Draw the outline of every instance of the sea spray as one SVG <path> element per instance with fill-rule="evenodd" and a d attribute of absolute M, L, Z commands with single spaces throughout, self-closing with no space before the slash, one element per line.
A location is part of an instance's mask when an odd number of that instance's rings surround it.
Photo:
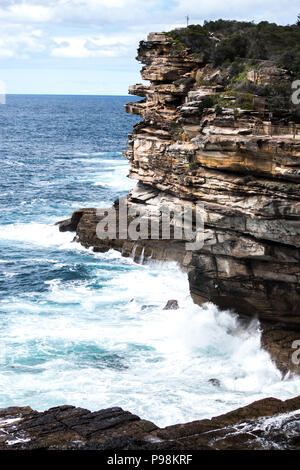
<path fill-rule="evenodd" d="M 7 138 L 1 140 L 0 181 L 1 185 L 0 258 L 0 407 L 29 405 L 40 410 L 66 403 L 96 410 L 118 405 L 162 426 L 216 415 L 270 395 L 280 398 L 288 398 L 299 394 L 300 379 L 283 380 L 267 353 L 260 348 L 260 333 L 258 323 L 242 326 L 233 312 L 220 312 L 212 303 L 196 307 L 190 297 L 187 276 L 174 265 L 148 263 L 141 266 L 113 251 L 103 254 L 87 250 L 73 240 L 74 233 L 60 233 L 54 223 L 80 207 L 108 207 L 135 183 L 126 179 L 127 163 L 120 155 L 128 134 L 137 119 L 122 112 L 122 107 L 129 97 L 10 97 L 6 106 L 1 107 L 2 130 Z M 168 299 L 177 299 L 179 310 L 163 310 Z M 86 131 L 81 133 L 82 112 L 86 119 Z M 49 115 L 54 125 L 49 128 Z"/>
<path fill-rule="evenodd" d="M 18 296 L 0 304 L 7 314 L 2 317 L 2 345 L 1 364 L 2 406 L 27 404 L 40 410 L 62 403 L 69 403 L 94 409 L 119 405 L 161 425 L 178 422 L 213 416 L 269 395 L 284 398 L 295 396 L 300 380 L 284 381 L 266 352 L 261 349 L 259 325 L 253 321 L 247 328 L 241 325 L 236 315 L 230 312 L 221 312 L 214 304 L 196 305 L 190 299 L 187 276 L 174 264 L 155 264 L 139 265 L 113 251 L 103 254 L 95 254 L 71 242 L 67 243 L 65 236 L 57 231 L 57 237 L 50 237 L 53 227 L 49 226 L 48 236 L 41 240 L 41 246 L 54 247 L 67 262 L 59 269 L 64 270 L 67 266 L 77 272 L 88 267 L 89 277 L 65 279 L 61 276 L 46 282 L 46 289 L 40 293 Z M 179 310 L 163 310 L 168 298 L 177 298 Z M 218 379 L 218 387 L 212 384 L 210 379 Z M 54 259 L 49 258 L 48 263 L 55 267 Z M 17 240 L 20 233 L 15 230 Z M 34 237 L 32 244 L 38 243 Z"/>

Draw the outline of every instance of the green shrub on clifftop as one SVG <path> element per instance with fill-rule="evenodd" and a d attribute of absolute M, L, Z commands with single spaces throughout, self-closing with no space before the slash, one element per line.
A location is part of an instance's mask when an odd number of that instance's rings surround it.
<path fill-rule="evenodd" d="M 300 28 L 296 25 L 281 26 L 265 21 L 259 23 L 218 20 L 216 21 L 204 22 L 204 26 L 198 25 L 191 25 L 185 28 L 176 29 L 167 33 L 166 34 L 176 42 L 190 49 L 191 53 L 196 54 L 202 54 L 204 62 L 210 62 L 217 66 L 233 63 L 238 59 L 273 60 L 277 65 L 286 69 L 295 74 L 300 73 Z"/>

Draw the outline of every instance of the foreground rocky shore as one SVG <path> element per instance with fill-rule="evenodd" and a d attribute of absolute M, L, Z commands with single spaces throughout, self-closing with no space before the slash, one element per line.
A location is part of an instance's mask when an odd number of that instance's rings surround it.
<path fill-rule="evenodd" d="M 95 412 L 67 405 L 52 408 L 44 412 L 37 412 L 28 407 L 13 407 L 0 410 L 0 450 L 147 450 L 250 450 L 275 450 L 279 449 L 300 450 L 300 396 L 291 400 L 283 401 L 272 398 L 261 400 L 247 406 L 214 418 L 160 428 L 154 424 L 120 408 L 111 408 Z"/>

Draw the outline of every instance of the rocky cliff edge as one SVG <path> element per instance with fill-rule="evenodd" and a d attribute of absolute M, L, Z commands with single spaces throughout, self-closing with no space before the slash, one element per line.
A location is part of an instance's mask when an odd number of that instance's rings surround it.
<path fill-rule="evenodd" d="M 192 298 L 198 303 L 210 301 L 225 309 L 232 309 L 246 317 L 259 317 L 266 333 L 263 343 L 283 370 L 296 369 L 291 360 L 293 342 L 300 335 L 300 263 L 300 192 L 300 136 L 299 125 L 292 121 L 288 113 L 281 110 L 282 119 L 268 109 L 268 99 L 241 91 L 241 86 L 230 68 L 219 68 L 204 60 L 203 55 L 193 53 L 164 33 L 151 33 L 147 40 L 140 43 L 137 59 L 144 64 L 141 73 L 143 79 L 150 81 L 149 85 L 139 84 L 129 87 L 129 93 L 144 98 L 126 105 L 126 112 L 141 115 L 142 121 L 136 124 L 128 140 L 128 149 L 123 153 L 130 163 L 129 176 L 139 182 L 127 197 L 128 208 L 140 214 L 143 219 L 156 218 L 161 227 L 163 207 L 190 207 L 194 212 L 200 203 L 203 208 L 203 248 L 196 250 L 186 251 L 186 241 L 171 235 L 171 239 L 130 240 L 117 231 L 116 240 L 100 240 L 95 230 L 101 218 L 94 208 L 77 210 L 70 219 L 60 224 L 60 230 L 76 230 L 78 240 L 85 246 L 92 246 L 97 251 L 116 249 L 140 262 L 151 260 L 176 260 L 188 274 Z M 269 61 L 259 60 L 255 64 L 243 61 L 243 73 L 237 74 L 244 86 L 265 89 L 275 82 L 288 83 L 291 78 L 286 70 L 280 68 Z M 115 202 L 115 210 L 119 210 L 119 201 Z"/>

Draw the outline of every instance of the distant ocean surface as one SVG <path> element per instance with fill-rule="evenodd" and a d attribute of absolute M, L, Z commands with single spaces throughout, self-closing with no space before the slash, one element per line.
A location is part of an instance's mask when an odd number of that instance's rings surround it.
<path fill-rule="evenodd" d="M 56 405 L 71 404 L 95 410 L 113 406 L 120 406 L 160 425 L 166 425 L 213 416 L 268 396 L 288 398 L 299 394 L 300 379 L 283 380 L 266 353 L 260 349 L 260 333 L 256 322 L 247 329 L 242 328 L 232 313 L 219 311 L 213 304 L 207 304 L 201 308 L 193 304 L 189 294 L 187 278 L 175 265 L 138 265 L 112 251 L 98 255 L 72 242 L 74 234 L 60 233 L 54 223 L 71 215 L 72 211 L 82 207 L 106 207 L 136 184 L 127 178 L 128 164 L 121 154 L 126 145 L 127 135 L 138 118 L 124 114 L 123 104 L 136 98 L 109 96 L 27 96 L 8 95 L 6 105 L 0 105 L 0 401 L 0 407 L 30 405 L 33 409 L 43 410 Z M 174 298 L 179 301 L 180 310 L 162 310 L 167 301 Z M 210 382 L 212 378 L 220 380 L 219 388 Z"/>

